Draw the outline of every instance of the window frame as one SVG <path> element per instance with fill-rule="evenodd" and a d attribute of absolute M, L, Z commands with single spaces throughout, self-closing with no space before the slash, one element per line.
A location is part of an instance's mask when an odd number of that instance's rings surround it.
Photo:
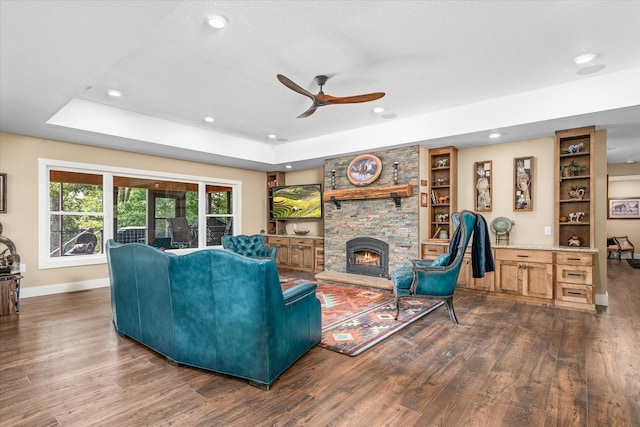
<path fill-rule="evenodd" d="M 114 175 L 148 179 L 157 179 L 187 182 L 198 185 L 198 228 L 206 231 L 206 185 L 221 185 L 231 187 L 233 192 L 232 203 L 232 214 L 228 215 L 232 218 L 235 234 L 242 234 L 241 206 L 242 194 L 242 181 L 139 169 L 126 168 L 86 163 L 72 162 L 52 159 L 38 158 L 38 247 L 39 269 L 45 269 L 104 264 L 106 263 L 106 254 L 103 252 L 91 255 L 68 257 L 63 256 L 55 257 L 49 257 L 50 225 L 51 212 L 49 197 L 49 170 L 56 170 L 103 175 L 103 204 L 104 234 L 103 245 L 106 240 L 114 238 L 115 231 L 113 227 L 114 221 L 113 179 Z M 187 253 L 207 248 L 212 248 L 221 246 L 206 246 L 206 233 L 198 233 L 198 247 L 172 250 L 176 253 Z"/>

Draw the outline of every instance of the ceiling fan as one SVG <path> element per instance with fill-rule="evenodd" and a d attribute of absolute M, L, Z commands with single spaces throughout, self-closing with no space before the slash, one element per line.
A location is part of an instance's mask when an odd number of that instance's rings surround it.
<path fill-rule="evenodd" d="M 292 90 L 308 97 L 312 100 L 313 103 L 311 107 L 300 115 L 297 117 L 300 118 L 307 117 L 314 113 L 318 107 L 333 104 L 338 104 L 359 103 L 372 101 L 383 97 L 386 93 L 380 92 L 353 96 L 341 97 L 336 97 L 324 94 L 322 88 L 328 79 L 328 76 L 324 75 L 319 75 L 315 77 L 315 81 L 320 87 L 319 93 L 315 95 L 309 92 L 295 83 L 284 75 L 278 74 L 277 77 L 280 82 Z"/>

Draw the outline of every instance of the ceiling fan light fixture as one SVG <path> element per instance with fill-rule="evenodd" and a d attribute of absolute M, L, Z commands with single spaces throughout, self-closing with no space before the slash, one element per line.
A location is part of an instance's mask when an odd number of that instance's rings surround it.
<path fill-rule="evenodd" d="M 219 15 L 214 15 L 206 18 L 205 21 L 207 24 L 213 28 L 218 29 L 222 29 L 226 27 L 228 23 L 227 19 L 223 16 Z"/>
<path fill-rule="evenodd" d="M 579 65 L 584 64 L 590 62 L 594 59 L 595 59 L 596 55 L 592 53 L 586 53 L 588 54 L 583 54 L 576 57 L 573 60 L 574 63 Z"/>

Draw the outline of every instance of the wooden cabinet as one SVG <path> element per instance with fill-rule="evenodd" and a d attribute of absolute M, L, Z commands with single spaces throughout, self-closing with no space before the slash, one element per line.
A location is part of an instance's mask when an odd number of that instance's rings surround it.
<path fill-rule="evenodd" d="M 556 209 L 555 213 L 556 223 L 555 243 L 559 246 L 574 246 L 573 242 L 578 239 L 581 247 L 594 247 L 594 195 L 595 181 L 594 160 L 592 156 L 595 142 L 595 126 L 560 131 L 556 131 Z"/>
<path fill-rule="evenodd" d="M 292 268 L 308 270 L 314 271 L 314 263 L 313 259 L 314 255 L 314 240 L 294 238 L 290 239 L 289 253 L 290 259 L 289 263 Z"/>
<path fill-rule="evenodd" d="M 286 222 L 272 219 L 272 188 L 285 185 L 285 172 L 269 172 L 266 174 L 267 188 L 266 192 L 267 208 L 267 234 L 283 234 L 285 231 Z"/>
<path fill-rule="evenodd" d="M 556 305 L 582 309 L 595 310 L 594 297 L 593 276 L 594 260 L 595 254 L 589 253 L 563 252 L 556 252 L 555 269 Z"/>
<path fill-rule="evenodd" d="M 495 291 L 537 298 L 553 299 L 553 254 L 549 251 L 510 249 L 496 249 Z"/>
<path fill-rule="evenodd" d="M 429 150 L 429 180 L 431 204 L 429 214 L 429 223 L 428 232 L 431 240 L 439 240 L 448 241 L 453 231 L 453 227 L 450 221 L 451 214 L 457 210 L 457 148 L 452 146 Z M 439 234 L 442 231 L 446 232 L 446 236 Z"/>
<path fill-rule="evenodd" d="M 474 278 L 473 273 L 470 249 L 467 249 L 461 267 L 458 277 L 457 286 L 463 288 L 487 291 L 494 291 L 495 276 L 494 272 L 486 272 L 484 278 Z"/>
<path fill-rule="evenodd" d="M 317 271 L 320 266 L 324 269 L 324 260 L 323 251 L 316 249 L 325 247 L 322 237 L 295 237 L 273 236 L 267 236 L 267 245 L 278 247 L 277 262 L 278 267 L 311 272 Z M 317 260 L 316 255 L 322 253 L 322 260 Z"/>
<path fill-rule="evenodd" d="M 471 256 L 471 249 L 467 249 L 457 281 L 458 288 L 462 288 L 519 300 L 533 302 L 552 303 L 558 306 L 590 311 L 595 311 L 594 297 L 595 287 L 593 282 L 595 250 L 578 250 L 574 249 L 560 250 L 556 248 L 520 248 L 515 247 L 498 247 L 494 248 L 495 272 L 487 272 L 484 278 L 473 278 Z"/>
<path fill-rule="evenodd" d="M 437 244 L 421 243 L 421 259 L 434 259 L 448 251 L 448 246 L 441 244 Z"/>

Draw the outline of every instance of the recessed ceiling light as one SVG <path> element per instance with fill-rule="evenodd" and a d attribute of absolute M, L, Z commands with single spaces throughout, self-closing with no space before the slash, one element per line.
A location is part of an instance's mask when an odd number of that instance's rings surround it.
<path fill-rule="evenodd" d="M 277 138 L 277 135 L 275 134 L 270 134 L 266 136 L 268 137 L 267 138 L 272 140 Z"/>
<path fill-rule="evenodd" d="M 386 110 L 385 107 L 379 106 L 377 108 L 376 106 L 373 110 L 374 113 L 379 113 L 377 114 L 384 112 Z"/>
<path fill-rule="evenodd" d="M 291 169 L 292 167 L 292 165 L 285 165 L 286 170 L 287 169 Z"/>
<path fill-rule="evenodd" d="M 111 89 L 107 91 L 107 93 L 108 95 L 114 97 L 118 97 L 122 96 L 122 92 L 118 90 L 112 89 Z"/>
<path fill-rule="evenodd" d="M 574 58 L 573 61 L 576 64 L 584 64 L 589 62 L 593 60 L 596 56 L 596 55 L 592 53 L 588 53 L 586 54 L 580 55 Z"/>
<path fill-rule="evenodd" d="M 213 16 L 207 17 L 205 21 L 212 27 L 216 29 L 222 29 L 226 27 L 227 23 L 227 21 L 225 17 L 219 15 L 215 15 Z"/>
<path fill-rule="evenodd" d="M 211 116 L 204 116 L 203 120 L 206 122 L 211 123 L 215 121 L 215 118 Z"/>
<path fill-rule="evenodd" d="M 497 132 L 492 132 L 494 133 L 490 133 L 489 136 L 491 138 L 497 138 L 501 136 L 501 134 Z"/>
<path fill-rule="evenodd" d="M 632 164 L 636 162 L 633 160 L 627 160 L 626 164 L 627 163 L 628 164 Z"/>

